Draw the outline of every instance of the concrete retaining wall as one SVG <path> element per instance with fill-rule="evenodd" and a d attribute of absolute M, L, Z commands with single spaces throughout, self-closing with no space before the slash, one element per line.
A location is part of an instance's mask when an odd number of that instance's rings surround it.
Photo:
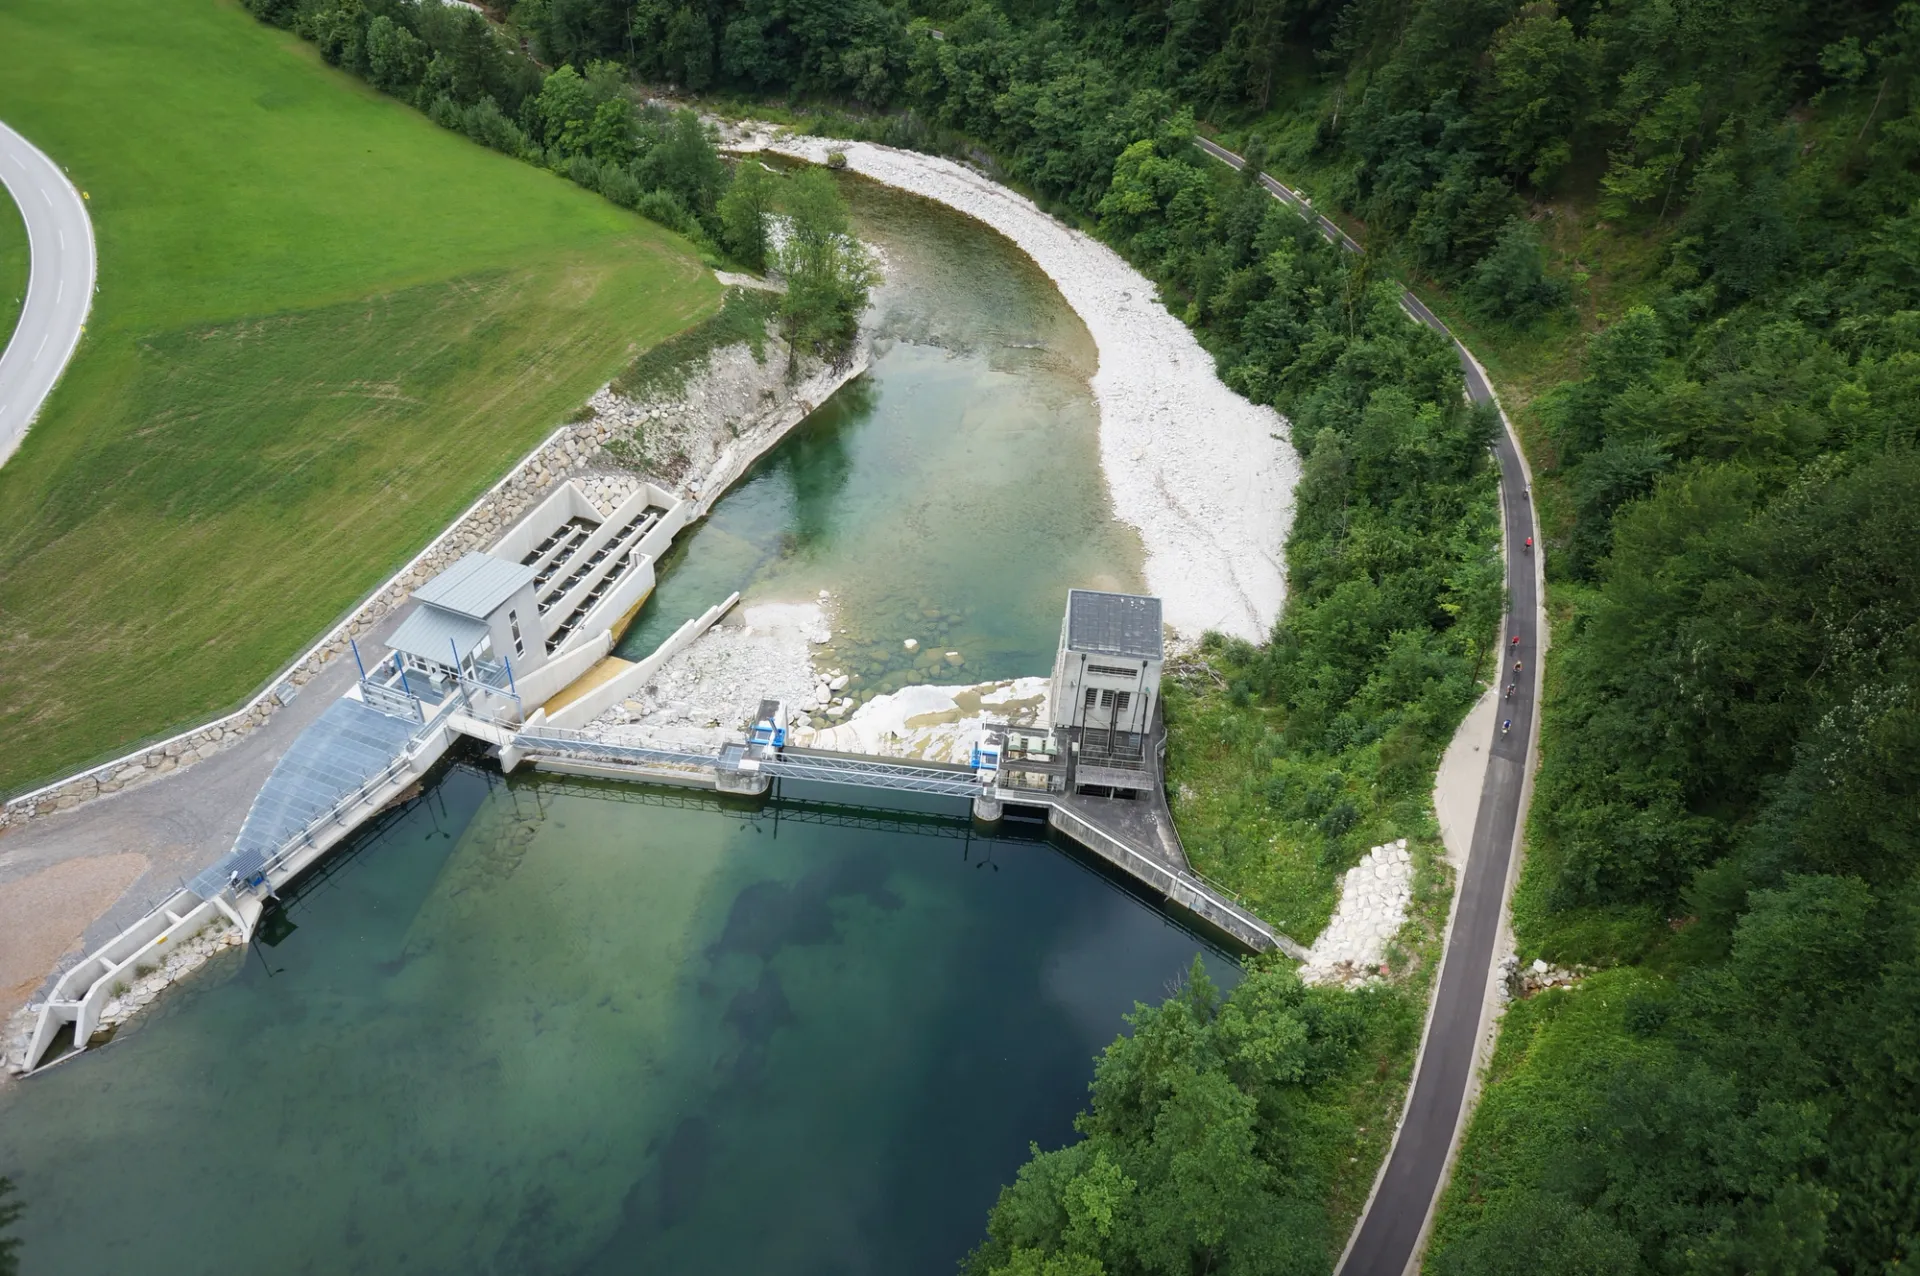
<path fill-rule="evenodd" d="M 592 721 L 615 704 L 642 689 L 663 665 L 709 629 L 737 602 L 740 595 L 736 592 L 700 617 L 686 622 L 647 657 L 607 682 L 555 712 L 547 721 L 555 727 L 578 728 Z"/>

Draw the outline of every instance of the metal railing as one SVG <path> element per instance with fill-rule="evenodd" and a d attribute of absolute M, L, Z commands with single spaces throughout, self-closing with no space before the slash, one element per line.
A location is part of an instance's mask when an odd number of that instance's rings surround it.
<path fill-rule="evenodd" d="M 362 680 L 360 686 L 363 702 L 375 710 L 395 717 L 410 718 L 417 722 L 425 721 L 425 710 L 419 698 L 399 689 L 368 680 Z"/>
<path fill-rule="evenodd" d="M 464 706 L 465 692 L 456 690 L 436 711 L 432 718 L 411 733 L 401 753 L 379 772 L 362 781 L 360 785 L 288 837 L 246 873 L 243 886 L 255 890 L 299 852 L 313 845 L 315 836 L 330 826 L 344 823 L 344 817 L 413 769 L 419 745 Z M 232 853 L 197 876 L 186 888 L 206 899 L 226 888 L 237 869 Z"/>
<path fill-rule="evenodd" d="M 1190 872 L 1177 872 L 1146 855 L 1064 806 L 1056 804 L 1053 808 L 1057 814 L 1123 854 L 1131 871 L 1150 881 L 1169 899 L 1176 898 L 1178 887 L 1183 887 L 1191 894 L 1208 898 L 1211 903 L 1250 931 L 1266 938 L 1277 947 L 1296 956 L 1295 950 L 1305 952 L 1302 947 L 1225 896 L 1208 881 Z"/>
<path fill-rule="evenodd" d="M 985 787 L 978 773 L 944 769 L 876 759 L 871 761 L 836 755 L 814 755 L 789 751 L 761 761 L 761 772 L 778 778 L 822 782 L 898 791 L 970 798 L 984 793 Z"/>
<path fill-rule="evenodd" d="M 511 747 L 528 754 L 555 754 L 591 760 L 715 768 L 720 764 L 717 754 L 653 748 L 598 740 L 579 730 L 542 725 L 516 731 Z"/>

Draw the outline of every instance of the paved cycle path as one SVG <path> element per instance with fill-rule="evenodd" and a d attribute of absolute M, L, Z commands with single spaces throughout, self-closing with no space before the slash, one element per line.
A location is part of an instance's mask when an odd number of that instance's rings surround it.
<path fill-rule="evenodd" d="M 1542 620 L 1536 558 L 1523 548 L 1535 531 L 1528 469 L 1503 411 L 1497 445 L 1506 549 L 1508 609 L 1504 676 L 1518 686 L 1497 717 L 1466 867 L 1458 884 L 1437 987 L 1403 1115 L 1388 1157 L 1338 1270 L 1339 1276 L 1401 1276 L 1412 1265 L 1443 1185 L 1451 1151 L 1462 1130 L 1488 1003 L 1487 991 L 1532 769 Z M 1401 303 L 1415 319 L 1452 340 L 1462 364 L 1467 392 L 1474 403 L 1497 403 L 1479 365 L 1439 319 L 1409 291 L 1402 291 Z M 1331 241 L 1357 253 L 1361 246 L 1289 188 L 1262 172 L 1261 186 L 1308 218 Z M 1204 151 L 1239 170 L 1246 166 L 1240 157 L 1205 139 L 1195 139 Z M 1520 677 L 1510 669 L 1515 659 L 1523 662 Z"/>

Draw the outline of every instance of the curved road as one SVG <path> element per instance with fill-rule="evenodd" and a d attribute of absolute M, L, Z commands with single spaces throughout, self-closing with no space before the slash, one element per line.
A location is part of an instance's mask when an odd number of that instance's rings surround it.
<path fill-rule="evenodd" d="M 1413 1264 L 1444 1181 L 1452 1149 L 1462 1130 L 1486 1013 L 1492 963 L 1529 785 L 1539 673 L 1540 601 L 1535 557 L 1515 551 L 1535 532 L 1528 470 L 1503 411 L 1496 448 L 1500 469 L 1508 580 L 1507 678 L 1518 683 L 1514 699 L 1504 703 L 1500 717 L 1512 719 L 1511 732 L 1503 736 L 1496 725 L 1465 870 L 1456 893 L 1438 983 L 1404 1112 L 1387 1160 L 1338 1270 L 1340 1276 L 1401 1276 Z M 1494 400 L 1479 364 L 1412 292 L 1402 291 L 1402 304 L 1416 320 L 1448 337 L 1459 355 L 1469 396 L 1477 404 Z M 1312 221 L 1328 239 L 1358 253 L 1360 245 L 1288 188 L 1263 172 L 1260 184 Z M 1202 150 L 1237 169 L 1246 167 L 1242 158 L 1204 139 L 1195 138 Z M 1514 680 L 1510 667 L 1515 658 L 1523 661 L 1523 676 Z"/>
<path fill-rule="evenodd" d="M 54 162 L 6 124 L 0 122 L 0 180 L 20 210 L 28 232 L 30 255 L 29 287 L 17 326 L 0 359 L 0 466 L 14 453 L 77 346 L 94 291 L 96 272 L 95 243 L 84 200 Z"/>

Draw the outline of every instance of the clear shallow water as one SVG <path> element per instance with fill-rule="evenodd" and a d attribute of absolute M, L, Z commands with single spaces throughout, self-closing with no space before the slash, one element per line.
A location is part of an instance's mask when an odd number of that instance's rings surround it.
<path fill-rule="evenodd" d="M 417 805 L 362 836 L 292 900 L 273 944 L 235 955 L 167 994 L 116 1042 L 0 1093 L 0 1171 L 18 1182 L 25 1273 L 229 1272 L 258 1266 L 285 1273 L 945 1273 L 978 1240 L 988 1207 L 1035 1141 L 1065 1142 L 1100 1050 L 1136 1000 L 1156 1000 L 1204 948 L 1149 908 L 1043 842 L 956 840 L 965 825 L 815 823 L 807 813 L 746 810 L 695 796 L 495 775 L 456 766 Z M 933 205 L 850 180 L 862 235 L 887 252 L 892 276 L 878 299 L 883 337 L 875 367 L 794 433 L 683 542 L 626 648 L 638 653 L 736 587 L 755 600 L 837 595 L 846 636 L 833 658 L 867 671 L 869 689 L 919 679 L 899 639 L 964 651 L 968 678 L 1046 672 L 1066 587 L 1138 587 L 1139 545 L 1111 520 L 1098 470 L 1087 333 L 1034 266 L 992 233 Z M 1214 977 L 1230 985 L 1237 972 L 1209 951 Z"/>
<path fill-rule="evenodd" d="M 1098 458 L 1098 415 L 1088 385 L 1096 354 L 1084 326 L 1037 267 L 995 232 L 938 205 L 850 176 L 843 181 L 860 235 L 886 257 L 887 283 L 875 294 L 876 354 L 872 368 L 804 422 L 679 543 L 662 567 L 661 582 L 618 652 L 639 659 L 682 623 L 739 589 L 746 600 L 810 600 L 824 587 L 836 598 L 836 643 L 822 659 L 863 675 L 860 689 L 870 695 L 919 681 L 967 681 L 1045 673 L 1050 667 L 1068 587 L 1139 590 L 1141 550 L 1136 533 L 1113 520 Z M 958 650 L 966 662 L 956 675 L 941 661 L 944 650 Z M 903 649 L 910 636 L 922 644 L 918 657 Z"/>
<path fill-rule="evenodd" d="M 235 955 L 167 998 L 115 1042 L 0 1095 L 0 1165 L 19 1183 L 26 1273 L 277 1271 L 399 1273 L 945 1273 L 976 1240 L 997 1189 L 1023 1161 L 1028 1140 L 1065 1142 L 1098 1052 L 1136 1000 L 1160 997 L 1203 945 L 1045 842 L 955 837 L 965 824 L 860 829 L 802 821 L 818 814 L 730 809 L 705 796 L 454 769 L 419 803 L 361 841 L 291 901 L 277 945 Z M 1238 972 L 1208 951 L 1215 977 L 1230 985 Z"/>

